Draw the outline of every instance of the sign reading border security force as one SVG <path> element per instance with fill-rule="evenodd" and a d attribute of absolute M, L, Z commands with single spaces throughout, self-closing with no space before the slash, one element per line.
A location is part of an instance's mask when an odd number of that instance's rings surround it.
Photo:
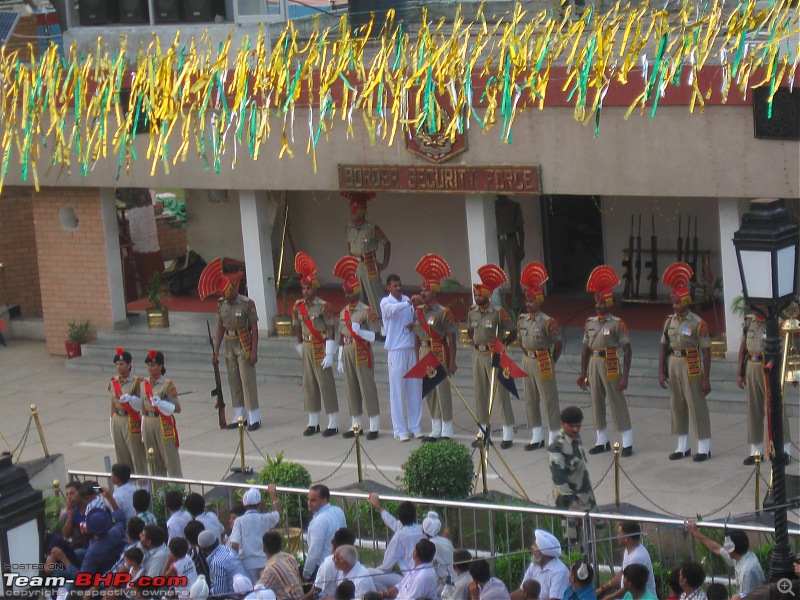
<path fill-rule="evenodd" d="M 513 166 L 507 165 L 485 166 L 452 166 L 434 165 L 412 166 L 362 165 L 339 164 L 338 168 L 339 188 L 344 191 L 383 191 L 445 193 L 541 193 L 541 172 L 539 166 Z"/>

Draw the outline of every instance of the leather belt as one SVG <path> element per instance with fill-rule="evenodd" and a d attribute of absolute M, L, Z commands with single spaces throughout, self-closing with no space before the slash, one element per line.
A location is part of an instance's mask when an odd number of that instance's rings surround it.
<path fill-rule="evenodd" d="M 360 255 L 354 255 L 358 258 L 359 262 L 365 262 L 369 256 L 370 257 L 375 255 L 375 253 L 374 252 L 371 252 Z"/>
<path fill-rule="evenodd" d="M 523 350 L 526 356 L 530 358 L 537 358 L 537 354 L 538 350 Z M 549 355 L 549 350 L 548 353 Z"/>
<path fill-rule="evenodd" d="M 145 410 L 144 412 L 143 410 L 143 414 L 148 417 L 158 417 L 159 415 L 160 414 L 156 411 Z"/>
<path fill-rule="evenodd" d="M 121 409 L 114 409 L 115 415 L 122 416 L 127 416 L 128 413 L 125 410 Z"/>
<path fill-rule="evenodd" d="M 420 344 L 422 347 L 426 347 L 428 348 L 432 347 L 432 345 L 431 340 L 420 340 Z"/>
<path fill-rule="evenodd" d="M 678 357 L 685 357 L 686 355 L 686 350 L 684 349 L 672 349 L 671 352 L 673 356 Z"/>
<path fill-rule="evenodd" d="M 355 344 L 355 338 L 351 337 L 344 337 L 342 341 L 343 345 L 351 345 Z"/>
<path fill-rule="evenodd" d="M 225 335 L 229 337 L 238 337 L 238 333 L 237 330 L 225 330 Z"/>
<path fill-rule="evenodd" d="M 488 345 L 483 345 L 476 344 L 474 347 L 475 351 L 480 352 L 487 352 L 491 351 L 491 347 Z"/>
<path fill-rule="evenodd" d="M 606 357 L 606 352 L 605 348 L 600 350 L 592 350 L 592 357 Z"/>
<path fill-rule="evenodd" d="M 501 240 L 507 240 L 516 237 L 516 236 L 515 232 L 511 234 L 498 234 L 498 239 Z"/>
<path fill-rule="evenodd" d="M 748 353 L 748 360 L 751 362 L 763 362 L 763 353 Z"/>
<path fill-rule="evenodd" d="M 312 336 L 304 335 L 303 334 L 302 338 L 304 342 L 312 342 L 314 338 Z"/>

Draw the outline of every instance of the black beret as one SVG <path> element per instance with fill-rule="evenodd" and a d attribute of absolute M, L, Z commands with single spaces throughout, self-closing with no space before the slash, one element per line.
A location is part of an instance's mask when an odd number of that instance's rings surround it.
<path fill-rule="evenodd" d="M 560 414 L 560 418 L 561 422 L 571 425 L 574 424 L 582 423 L 583 419 L 583 412 L 579 407 L 575 406 L 568 406 L 562 410 Z"/>

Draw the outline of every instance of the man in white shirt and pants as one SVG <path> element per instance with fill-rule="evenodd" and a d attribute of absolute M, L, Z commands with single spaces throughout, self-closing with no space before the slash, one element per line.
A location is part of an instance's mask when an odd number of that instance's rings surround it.
<path fill-rule="evenodd" d="M 381 316 L 386 330 L 385 349 L 387 350 L 391 415 L 395 439 L 404 442 L 413 437 L 422 438 L 420 423 L 422 411 L 421 380 L 415 378 L 406 379 L 402 377 L 417 363 L 414 334 L 410 327 L 414 317 L 414 309 L 409 298 L 402 294 L 400 277 L 394 274 L 387 276 L 387 289 L 390 293 L 380 301 Z M 403 404 L 405 398 L 405 416 Z"/>

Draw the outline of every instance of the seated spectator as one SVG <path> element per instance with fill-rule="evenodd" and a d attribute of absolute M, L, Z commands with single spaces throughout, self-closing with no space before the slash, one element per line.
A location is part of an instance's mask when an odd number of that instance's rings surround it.
<path fill-rule="evenodd" d="M 119 507 L 125 512 L 128 520 L 137 515 L 133 506 L 132 497 L 136 490 L 134 483 L 130 481 L 131 469 L 129 465 L 122 463 L 117 463 L 112 466 L 111 473 L 111 481 L 116 488 L 114 491 L 113 496 Z"/>
<path fill-rule="evenodd" d="M 725 545 L 721 545 L 701 533 L 693 521 L 687 521 L 687 531 L 708 549 L 721 557 L 729 567 L 733 567 L 736 575 L 736 586 L 739 596 L 747 595 L 751 589 L 765 582 L 764 574 L 757 556 L 749 550 L 750 543 L 746 532 L 739 530 L 733 530 L 726 532 Z"/>
<path fill-rule="evenodd" d="M 416 521 L 417 515 L 415 505 L 409 501 L 401 502 L 398 508 L 398 518 L 394 517 L 381 507 L 379 495 L 373 492 L 369 494 L 368 501 L 371 506 L 380 513 L 382 519 L 389 529 L 395 532 L 386 549 L 382 564 L 377 567 L 369 569 L 377 590 L 383 590 L 398 586 L 402 576 L 392 572 L 396 564 L 399 568 L 402 575 L 414 567 L 413 551 L 418 541 L 425 538 L 422 528 Z"/>
<path fill-rule="evenodd" d="M 679 568 L 680 572 L 680 576 L 679 580 L 682 592 L 679 600 L 707 600 L 706 595 L 702 588 L 705 578 L 705 572 L 702 566 L 696 562 L 686 561 Z"/>
<path fill-rule="evenodd" d="M 522 596 L 523 600 L 539 600 L 541 588 L 540 584 L 535 580 L 531 579 L 523 582 L 521 589 L 524 595 Z"/>
<path fill-rule="evenodd" d="M 491 570 L 488 562 L 484 559 L 479 559 L 470 563 L 469 570 L 471 576 L 473 580 L 469 585 L 470 595 L 471 600 L 510 600 L 510 595 L 504 583 L 495 577 L 491 577 Z"/>
<path fill-rule="evenodd" d="M 136 596 L 135 588 L 139 577 L 145 573 L 142 565 L 144 554 L 140 548 L 134 547 L 125 551 L 123 555 L 123 565 L 122 569 L 131 576 L 131 580 L 127 585 L 129 592 L 124 595 Z"/>
<path fill-rule="evenodd" d="M 79 495 L 80 483 L 76 481 L 72 481 L 66 484 L 65 489 L 66 505 L 60 516 L 61 534 L 74 548 L 85 548 L 86 542 L 80 530 L 80 526 L 85 520 L 85 504 L 84 499 Z M 82 554 L 78 558 L 82 558 Z"/>
<path fill-rule="evenodd" d="M 91 480 L 86 480 L 80 486 L 78 492 L 84 506 L 84 514 L 88 515 L 91 510 L 95 508 L 107 508 L 102 495 L 104 489 L 99 485 L 97 481 Z"/>
<path fill-rule="evenodd" d="M 557 538 L 547 531 L 536 529 L 535 534 L 535 541 L 531 548 L 531 563 L 523 576 L 523 582 L 532 579 L 537 581 L 540 585 L 540 600 L 560 600 L 570 586 L 569 579 L 569 568 L 560 560 L 561 552 L 561 545 Z M 511 593 L 512 600 L 520 600 L 525 597 L 521 584 L 519 589 Z"/>
<path fill-rule="evenodd" d="M 626 592 L 622 600 L 658 600 L 656 595 L 651 592 L 648 586 L 648 581 L 650 574 L 649 570 L 644 564 L 633 563 L 626 566 L 623 570 L 624 577 L 623 582 Z"/>
<path fill-rule="evenodd" d="M 58 548 L 53 549 L 54 558 L 66 566 L 73 576 L 78 572 L 87 573 L 106 573 L 111 569 L 125 546 L 125 528 L 126 520 L 125 513 L 121 510 L 117 510 L 113 515 L 104 508 L 94 508 L 86 515 L 86 531 L 92 538 L 79 568 L 69 562 L 65 554 Z"/>
<path fill-rule="evenodd" d="M 435 556 L 436 546 L 427 539 L 420 539 L 415 546 L 413 552 L 414 567 L 405 574 L 398 585 L 381 592 L 382 598 L 398 598 L 402 600 L 424 598 L 437 598 L 437 579 L 432 562 Z"/>
<path fill-rule="evenodd" d="M 303 596 L 302 585 L 300 580 L 298 564 L 294 556 L 282 551 L 282 535 L 276 531 L 266 531 L 262 537 L 262 543 L 263 551 L 267 559 L 265 566 L 258 580 L 265 588 L 272 589 L 275 593 L 277 600 L 297 600 Z"/>
<path fill-rule="evenodd" d="M 626 567 L 631 564 L 637 563 L 645 566 L 649 573 L 647 587 L 652 596 L 656 596 L 656 586 L 652 568 L 652 561 L 646 548 L 641 542 L 641 525 L 635 521 L 622 521 L 617 525 L 616 532 L 617 538 L 620 544 L 624 549 L 622 568 L 605 584 L 596 590 L 597 597 L 606 600 L 615 600 L 622 597 L 627 591 L 623 586 L 623 574 Z"/>
<path fill-rule="evenodd" d="M 166 533 L 159 525 L 146 525 L 143 530 L 140 536 L 141 546 L 144 553 L 143 567 L 147 576 L 154 577 L 162 574 L 169 554 L 169 548 L 165 545 L 166 537 Z"/>
<path fill-rule="evenodd" d="M 457 576 L 453 581 L 454 587 L 452 595 L 452 600 L 469 600 L 470 596 L 469 585 L 472 580 L 469 570 L 469 565 L 473 558 L 471 551 L 461 548 L 454 551 L 453 556 L 453 568 Z"/>
<path fill-rule="evenodd" d="M 205 500 L 202 495 L 195 493 L 190 493 L 184 501 L 184 507 L 194 520 L 200 521 L 204 526 L 205 530 L 210 531 L 216 535 L 218 541 L 222 541 L 225 534 L 225 530 L 217 515 L 213 512 L 205 510 Z"/>
<path fill-rule="evenodd" d="M 210 574 L 207 562 L 204 555 L 201 551 L 198 544 L 198 538 L 200 533 L 205 530 L 203 523 L 195 520 L 188 523 L 184 529 L 184 536 L 189 546 L 188 551 L 188 555 L 194 563 L 198 575 L 204 575 L 206 581 L 210 581 Z"/>
<path fill-rule="evenodd" d="M 133 517 L 127 521 L 126 528 L 126 544 L 120 557 L 110 570 L 110 572 L 122 572 L 125 568 L 125 553 L 128 549 L 135 548 L 141 549 L 141 543 L 140 536 L 144 528 L 144 524 L 142 520 L 137 517 Z"/>
<path fill-rule="evenodd" d="M 374 583 L 367 568 L 360 563 L 357 549 L 352 545 L 343 545 L 334 550 L 333 559 L 334 564 L 338 570 L 337 581 L 337 590 L 341 583 L 345 581 L 351 581 L 354 586 L 354 593 L 356 598 L 362 598 L 367 592 L 376 591 Z"/>
<path fill-rule="evenodd" d="M 233 579 L 236 574 L 247 576 L 244 568 L 236 552 L 216 541 L 214 534 L 209 531 L 202 531 L 198 537 L 198 545 L 205 556 L 209 567 L 210 576 L 209 587 L 211 595 L 224 595 L 234 593 Z"/>
<path fill-rule="evenodd" d="M 436 552 L 434 560 L 434 567 L 436 571 L 439 589 L 440 593 L 448 579 L 453 582 L 456 578 L 456 574 L 452 566 L 453 560 L 454 548 L 452 542 L 446 537 L 440 535 L 442 524 L 436 511 L 429 511 L 426 517 L 423 521 L 422 528 L 423 533 L 436 547 Z"/>
<path fill-rule="evenodd" d="M 58 575 L 67 576 L 67 572 L 60 568 L 61 563 L 53 556 L 53 550 L 57 548 L 64 553 L 70 563 L 79 567 L 81 562 L 71 544 L 62 536 L 56 533 L 47 532 L 45 536 L 45 566 L 44 570 L 46 575 Z"/>
<path fill-rule="evenodd" d="M 197 579 L 197 572 L 192 558 L 188 556 L 189 542 L 183 537 L 176 537 L 169 541 L 168 547 L 170 551 L 165 568 L 164 575 L 168 577 L 172 576 L 181 577 L 186 577 L 187 585 L 177 586 L 173 588 L 178 596 L 187 596 L 191 587 Z"/>
<path fill-rule="evenodd" d="M 339 547 L 343 545 L 354 545 L 356 539 L 354 534 L 347 527 L 339 529 L 335 532 L 331 542 L 332 550 L 332 554 L 327 556 L 322 562 L 318 568 L 314 583 L 308 593 L 303 596 L 303 600 L 309 600 L 319 597 L 334 596 L 338 571 L 333 562 L 333 553 Z"/>
<path fill-rule="evenodd" d="M 337 585 L 334 595 L 334 600 L 355 600 L 356 596 L 356 587 L 352 581 L 348 580 L 344 580 Z M 358 598 L 362 598 L 362 596 L 358 596 Z"/>
<path fill-rule="evenodd" d="M 183 537 L 186 524 L 193 519 L 187 511 L 183 510 L 183 492 L 178 490 L 170 490 L 165 493 L 164 498 L 166 511 L 168 516 L 166 524 L 167 528 L 167 539 L 168 541 L 176 537 Z"/>
<path fill-rule="evenodd" d="M 720 583 L 712 583 L 707 587 L 706 591 L 706 595 L 709 600 L 729 600 L 729 596 L 727 587 Z"/>
<path fill-rule="evenodd" d="M 147 525 L 158 525 L 157 520 L 154 514 L 151 510 L 151 496 L 148 490 L 140 489 L 133 493 L 132 498 L 132 504 L 138 518 L 139 518 Z"/>
<path fill-rule="evenodd" d="M 669 593 L 666 600 L 678 600 L 683 591 L 680 585 L 680 570 L 678 566 L 671 571 L 668 579 Z"/>
<path fill-rule="evenodd" d="M 570 587 L 563 596 L 563 600 L 598 600 L 593 585 L 594 572 L 592 566 L 583 561 L 577 561 L 571 566 L 569 577 Z"/>
<path fill-rule="evenodd" d="M 243 494 L 243 501 L 245 513 L 234 521 L 232 530 L 228 540 L 228 546 L 237 552 L 248 575 L 253 582 L 258 580 L 267 560 L 263 550 L 263 535 L 275 526 L 280 520 L 280 509 L 275 484 L 270 484 L 267 489 L 271 499 L 272 511 L 264 513 L 259 512 L 261 501 L 261 492 L 255 488 L 251 488 Z"/>

